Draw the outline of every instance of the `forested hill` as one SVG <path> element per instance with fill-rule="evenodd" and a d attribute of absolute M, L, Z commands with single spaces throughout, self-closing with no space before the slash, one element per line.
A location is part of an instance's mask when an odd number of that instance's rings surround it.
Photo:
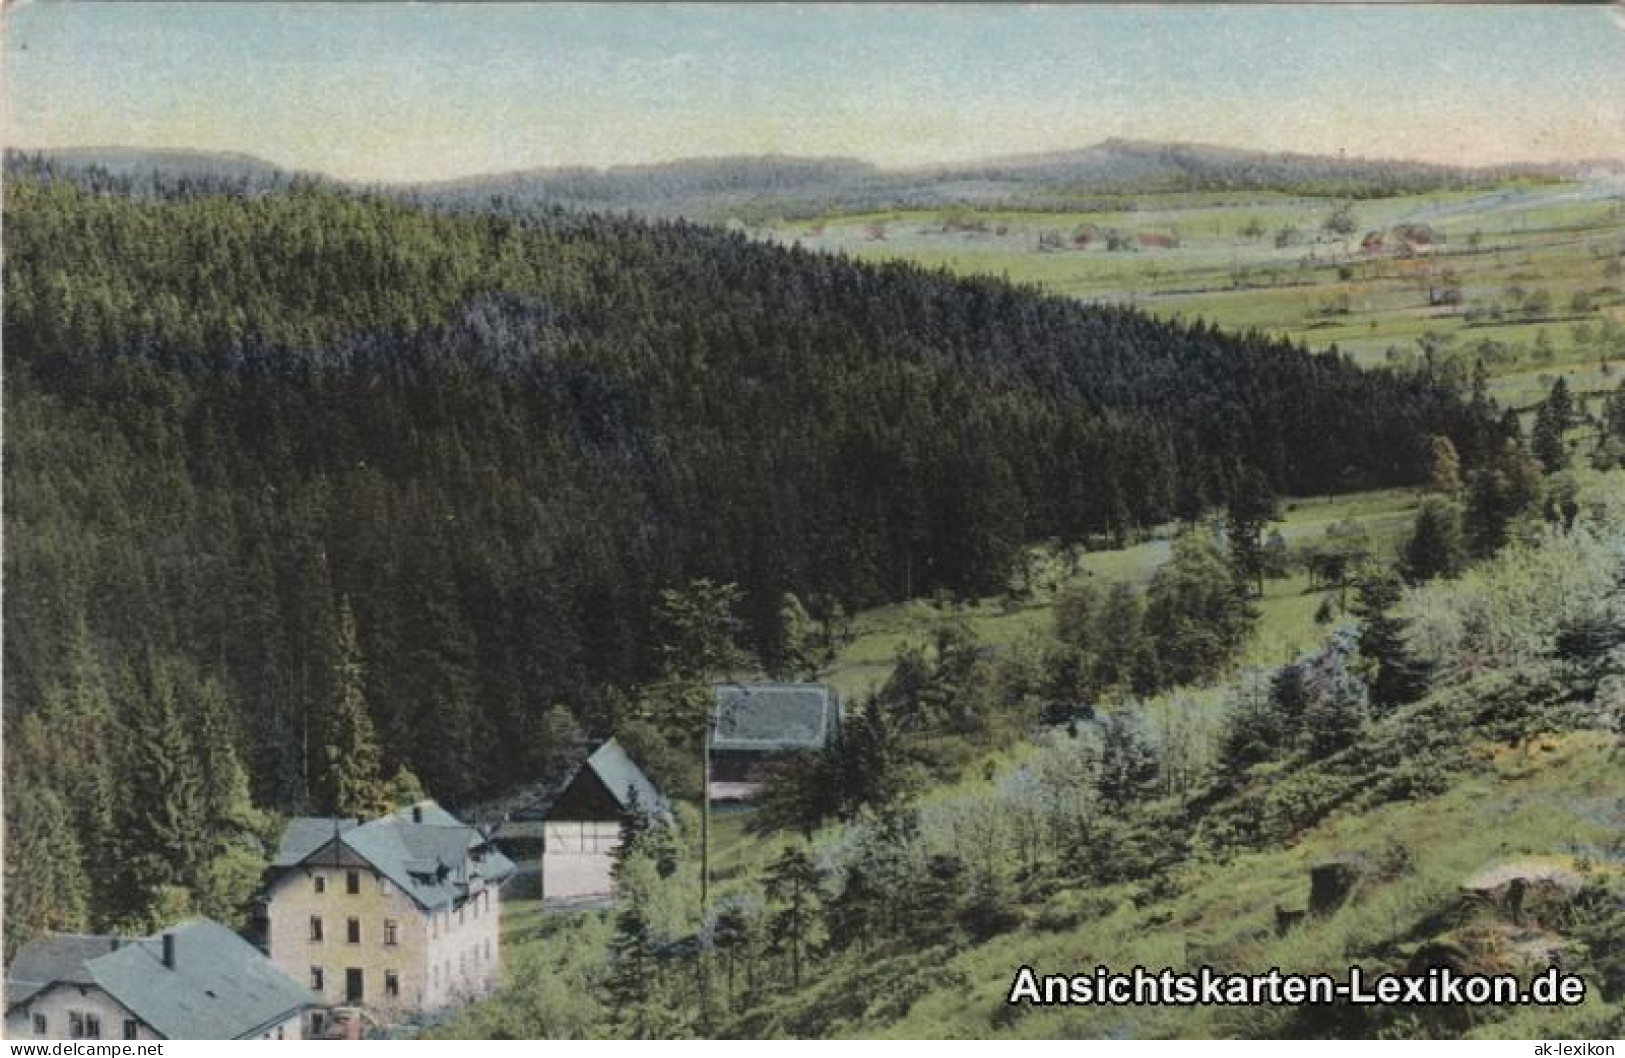
<path fill-rule="evenodd" d="M 632 213 L 645 217 L 758 223 L 777 219 L 892 210 L 962 207 L 1035 210 L 1091 210 L 1115 195 L 1194 191 L 1246 195 L 1269 192 L 1359 199 L 1490 187 L 1513 179 L 1552 181 L 1577 178 L 1596 168 L 1618 169 L 1619 161 L 1463 167 L 1381 158 L 1353 158 L 1248 150 L 1199 144 L 1111 139 L 1079 149 L 994 157 L 919 167 L 883 168 L 854 158 L 772 155 L 695 158 L 641 165 L 525 169 L 435 181 L 350 188 L 481 209 L 493 200 L 593 212 Z M 284 187 L 294 180 L 326 179 L 313 174 L 298 174 L 245 154 L 116 147 L 7 151 L 11 168 L 57 167 L 74 171 L 80 181 L 153 193 L 213 186 L 242 193 Z"/>
<path fill-rule="evenodd" d="M 785 591 L 814 609 L 853 608 L 939 589 L 981 594 L 1002 588 L 1023 542 L 1121 531 L 1213 505 L 1255 473 L 1280 493 L 1365 488 L 1420 480 L 1433 434 L 1450 435 L 1469 463 L 1493 441 L 1488 413 L 1417 377 L 1362 372 L 1337 357 L 1073 303 L 1008 286 L 761 245 L 716 229 L 564 214 L 454 214 L 304 185 L 256 195 L 123 196 L 15 170 L 5 192 L 6 714 L 9 726 L 46 703 L 106 689 L 116 733 L 121 702 L 223 701 L 258 804 L 291 809 L 305 801 L 321 716 L 342 693 L 356 642 L 387 771 L 404 763 L 451 803 L 532 775 L 549 748 L 551 706 L 603 729 L 657 663 L 651 613 L 659 590 L 702 577 L 741 585 L 748 640 L 773 665 Z M 168 717 L 129 730 L 177 738 Z"/>

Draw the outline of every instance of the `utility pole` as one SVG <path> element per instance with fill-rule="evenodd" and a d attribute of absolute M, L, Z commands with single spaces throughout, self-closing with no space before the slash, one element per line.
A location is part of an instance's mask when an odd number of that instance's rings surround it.
<path fill-rule="evenodd" d="M 702 806 L 701 829 L 701 919 L 702 929 L 710 911 L 709 894 L 709 837 L 710 803 L 709 791 L 711 770 L 710 757 L 714 718 L 708 706 L 702 732 Z"/>

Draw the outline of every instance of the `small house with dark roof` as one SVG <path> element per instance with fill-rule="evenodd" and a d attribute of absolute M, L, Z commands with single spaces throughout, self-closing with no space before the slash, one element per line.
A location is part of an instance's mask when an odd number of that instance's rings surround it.
<path fill-rule="evenodd" d="M 840 702 L 834 691 L 826 685 L 807 683 L 725 683 L 716 685 L 710 740 L 710 779 L 708 794 L 712 801 L 749 800 L 758 794 L 778 763 L 793 755 L 824 750 L 839 741 L 842 717 Z"/>
<path fill-rule="evenodd" d="M 633 811 L 643 812 L 657 822 L 669 825 L 674 820 L 668 800 L 613 737 L 600 745 L 561 784 L 510 814 L 509 823 L 523 827 L 540 826 L 542 897 L 549 902 L 590 903 L 605 901 L 613 895 L 612 858 L 621 841 L 621 822 Z"/>
<path fill-rule="evenodd" d="M 367 822 L 344 818 L 297 818 L 289 822 L 274 860 L 265 903 L 267 943 L 271 959 L 280 969 L 302 981 L 327 1004 L 359 1007 L 386 1024 L 463 1003 L 492 991 L 499 977 L 501 886 L 514 872 L 514 865 L 479 828 L 464 823 L 430 800 Z"/>
<path fill-rule="evenodd" d="M 52 934 L 23 946 L 5 974 L 7 1039 L 161 1040 L 301 1039 L 307 1013 L 316 1007 L 318 999 L 232 930 L 207 919 L 194 919 L 143 940 L 80 934 Z"/>

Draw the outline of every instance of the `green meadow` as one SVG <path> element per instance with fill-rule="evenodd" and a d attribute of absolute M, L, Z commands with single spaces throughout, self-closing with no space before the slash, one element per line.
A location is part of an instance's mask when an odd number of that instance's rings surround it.
<path fill-rule="evenodd" d="M 1512 184 L 1488 189 L 1351 201 L 1262 192 L 1164 194 L 1104 197 L 1100 209 L 1084 212 L 926 210 L 825 217 L 756 229 L 761 237 L 868 260 L 906 260 L 960 274 L 991 274 L 1085 301 L 1133 304 L 1155 317 L 1187 321 L 1203 320 L 1236 330 L 1259 330 L 1321 351 L 1334 346 L 1364 364 L 1416 363 L 1427 347 L 1437 363 L 1465 373 L 1480 359 L 1491 377 L 1491 395 L 1520 408 L 1538 399 L 1560 374 L 1582 393 L 1597 393 L 1619 384 L 1612 360 L 1625 356 L 1625 183 Z M 1346 219 L 1340 232 L 1327 227 L 1341 209 Z M 1119 249 L 1107 248 L 1110 232 L 1120 236 Z"/>

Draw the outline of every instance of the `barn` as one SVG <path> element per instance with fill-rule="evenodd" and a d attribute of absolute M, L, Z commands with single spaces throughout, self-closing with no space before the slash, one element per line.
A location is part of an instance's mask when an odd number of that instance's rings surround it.
<path fill-rule="evenodd" d="M 539 824 L 541 832 L 541 894 L 547 902 L 585 903 L 607 899 L 613 895 L 612 867 L 614 850 L 619 846 L 623 818 L 636 808 L 667 824 L 673 821 L 669 802 L 615 739 L 609 739 L 588 756 L 557 791 L 513 812 L 510 819 L 517 824 Z"/>
<path fill-rule="evenodd" d="M 743 801 L 756 797 L 777 764 L 795 754 L 820 751 L 839 740 L 842 713 L 838 696 L 826 685 L 810 683 L 727 683 L 714 685 L 715 703 L 711 729 L 709 798 L 714 801 Z"/>

